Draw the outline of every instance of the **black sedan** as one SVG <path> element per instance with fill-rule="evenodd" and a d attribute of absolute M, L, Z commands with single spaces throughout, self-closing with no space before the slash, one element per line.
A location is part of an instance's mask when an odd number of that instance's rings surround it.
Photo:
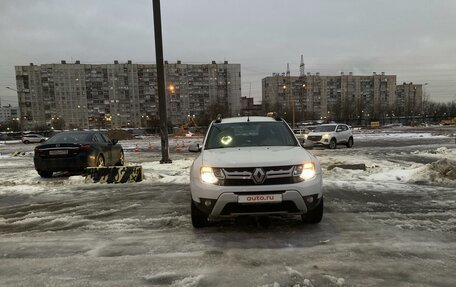
<path fill-rule="evenodd" d="M 75 132 L 64 132 L 56 134 L 41 145 L 36 146 L 34 156 L 34 162 L 35 168 L 40 176 L 46 178 L 52 177 L 53 172 L 62 171 L 82 172 L 86 167 L 109 166 L 115 165 L 120 166 L 124 165 L 124 153 L 121 145 L 119 145 L 117 140 L 110 140 L 107 136 L 100 132 L 86 131 L 77 131 Z"/>

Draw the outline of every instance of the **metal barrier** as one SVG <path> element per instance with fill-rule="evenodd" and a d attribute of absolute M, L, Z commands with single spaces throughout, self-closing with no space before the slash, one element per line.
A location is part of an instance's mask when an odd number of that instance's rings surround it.
<path fill-rule="evenodd" d="M 26 154 L 26 152 L 15 152 L 10 155 L 14 157 L 21 156 L 25 156 Z"/>
<path fill-rule="evenodd" d="M 84 174 L 85 178 L 85 182 L 111 183 L 126 183 L 139 182 L 143 180 L 144 178 L 142 166 L 112 166 L 108 167 L 92 167 L 86 168 Z"/>

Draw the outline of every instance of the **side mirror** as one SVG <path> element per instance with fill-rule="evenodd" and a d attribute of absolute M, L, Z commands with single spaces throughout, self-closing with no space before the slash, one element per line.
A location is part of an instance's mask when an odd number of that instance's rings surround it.
<path fill-rule="evenodd" d="M 117 144 L 118 142 L 118 140 L 116 139 L 112 139 L 111 141 L 113 145 Z"/>
<path fill-rule="evenodd" d="M 201 146 L 200 148 L 199 144 L 190 144 L 188 150 L 190 152 L 200 152 L 201 150 Z"/>

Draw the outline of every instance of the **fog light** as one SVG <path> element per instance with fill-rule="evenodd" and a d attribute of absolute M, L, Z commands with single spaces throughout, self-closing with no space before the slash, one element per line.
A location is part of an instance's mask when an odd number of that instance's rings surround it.
<path fill-rule="evenodd" d="M 313 203 L 314 199 L 313 196 L 309 196 L 311 197 L 307 197 L 306 200 L 308 203 Z"/>
<path fill-rule="evenodd" d="M 207 207 L 211 206 L 212 202 L 209 200 L 205 200 L 204 205 L 205 203 L 206 208 Z"/>

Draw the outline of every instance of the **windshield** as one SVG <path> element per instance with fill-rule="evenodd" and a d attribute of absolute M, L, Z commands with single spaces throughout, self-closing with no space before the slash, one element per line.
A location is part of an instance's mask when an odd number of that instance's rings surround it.
<path fill-rule="evenodd" d="M 210 130 L 206 143 L 205 148 L 210 149 L 234 147 L 261 146 L 297 146 L 298 144 L 291 132 L 284 122 L 244 122 L 240 123 L 214 124 Z"/>
<path fill-rule="evenodd" d="M 336 127 L 336 125 L 326 125 L 322 126 L 319 126 L 314 129 L 314 132 L 330 132 L 335 131 Z"/>
<path fill-rule="evenodd" d="M 52 137 L 46 141 L 46 144 L 59 143 L 75 143 L 88 142 L 89 134 L 83 133 L 59 133 Z"/>

